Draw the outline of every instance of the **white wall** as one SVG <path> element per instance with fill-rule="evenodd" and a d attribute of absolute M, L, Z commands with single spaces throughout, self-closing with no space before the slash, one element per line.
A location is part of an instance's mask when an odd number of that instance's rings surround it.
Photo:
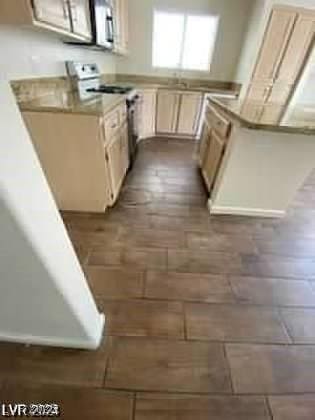
<path fill-rule="evenodd" d="M 152 38 L 153 12 L 154 8 L 165 10 L 189 12 L 195 14 L 218 14 L 220 17 L 220 24 L 216 47 L 210 72 L 203 73 L 197 72 L 184 72 L 184 76 L 201 77 L 208 78 L 213 80 L 232 81 L 234 76 L 247 24 L 247 20 L 252 6 L 252 0 L 130 0 L 130 15 L 129 19 L 130 33 L 130 56 L 127 58 L 119 58 L 117 61 L 117 69 L 118 73 L 122 73 L 169 76 L 173 74 L 174 70 L 152 69 Z"/>
<path fill-rule="evenodd" d="M 55 34 L 49 34 L 29 29 L 22 29 L 15 26 L 0 25 L 0 54 L 1 60 L 0 73 L 1 77 L 9 80 L 34 77 L 57 76 L 65 75 L 65 60 L 74 60 L 92 62 L 98 63 L 103 73 L 115 73 L 115 66 L 116 56 L 108 52 L 98 52 L 89 50 L 81 47 L 65 45 Z"/>
<path fill-rule="evenodd" d="M 102 336 L 103 317 L 99 314 L 55 204 L 24 124 L 8 82 L 0 78 L 0 232 L 0 340 L 85 348 L 95 348 L 99 343 Z"/>

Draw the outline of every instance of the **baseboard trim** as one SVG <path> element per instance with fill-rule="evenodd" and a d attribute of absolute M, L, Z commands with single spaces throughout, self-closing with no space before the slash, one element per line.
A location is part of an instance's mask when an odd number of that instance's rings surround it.
<path fill-rule="evenodd" d="M 94 337 L 90 340 L 78 340 L 68 339 L 64 337 L 51 337 L 28 335 L 18 335 L 0 332 L 0 341 L 25 344 L 28 345 L 37 345 L 57 347 L 68 348 L 84 349 L 89 350 L 96 350 L 100 345 L 102 341 L 104 336 L 105 322 L 105 318 L 104 314 L 100 314 L 100 327 L 98 336 Z"/>
<path fill-rule="evenodd" d="M 228 207 L 220 206 L 212 206 L 210 199 L 208 202 L 208 208 L 211 215 L 234 215 L 243 216 L 256 217 L 277 218 L 281 218 L 286 215 L 286 211 L 264 209 L 254 208 Z"/>

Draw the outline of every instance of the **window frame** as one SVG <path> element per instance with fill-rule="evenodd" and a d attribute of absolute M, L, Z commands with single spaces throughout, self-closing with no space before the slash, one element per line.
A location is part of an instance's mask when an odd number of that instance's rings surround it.
<path fill-rule="evenodd" d="M 160 69 L 171 70 L 175 72 L 189 72 L 208 73 L 210 72 L 216 45 L 217 38 L 219 30 L 220 18 L 219 14 L 206 14 L 188 13 L 175 11 L 171 11 L 158 9 L 153 9 L 153 21 L 152 44 L 152 67 L 156 69 Z M 156 13 L 172 14 L 177 15 L 183 15 L 184 18 L 183 23 L 183 29 L 181 39 L 180 49 L 179 60 L 178 66 L 174 67 L 165 66 L 161 65 L 154 65 L 154 47 L 155 41 L 154 37 L 155 33 L 155 17 Z M 216 19 L 216 25 L 214 35 L 213 46 L 209 52 L 207 69 L 190 69 L 183 66 L 183 62 L 185 47 L 185 42 L 187 27 L 188 17 L 208 17 Z"/>

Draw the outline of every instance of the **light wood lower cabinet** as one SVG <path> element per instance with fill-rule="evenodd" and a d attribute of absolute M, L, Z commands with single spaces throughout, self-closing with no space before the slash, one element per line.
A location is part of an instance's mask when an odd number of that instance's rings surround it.
<path fill-rule="evenodd" d="M 111 188 L 110 201 L 112 206 L 115 203 L 119 195 L 120 190 L 129 166 L 128 139 L 127 124 L 124 124 L 120 130 L 116 133 L 110 142 L 106 147 L 105 152 L 105 156 L 107 163 L 107 167 Z"/>
<path fill-rule="evenodd" d="M 151 137 L 155 135 L 155 130 L 156 108 L 156 90 L 150 90 L 149 89 L 145 90 L 139 91 L 139 98 L 140 96 L 139 103 L 139 135 L 140 139 L 147 138 Z"/>
<path fill-rule="evenodd" d="M 156 129 L 157 133 L 168 134 L 176 134 L 177 124 L 178 110 L 180 97 L 179 93 L 170 91 L 159 91 L 157 97 L 157 108 L 156 125 Z"/>
<path fill-rule="evenodd" d="M 209 191 L 210 192 L 212 188 L 219 170 L 225 147 L 225 143 L 223 139 L 213 130 L 211 130 L 208 141 L 208 146 L 206 156 L 202 164 L 201 170 L 206 184 Z"/>
<path fill-rule="evenodd" d="M 177 129 L 177 133 L 192 136 L 197 132 L 200 112 L 202 101 L 202 96 L 197 93 L 186 93 L 181 95 L 179 107 L 179 112 Z"/>
<path fill-rule="evenodd" d="M 208 104 L 206 108 L 204 119 L 202 123 L 202 129 L 198 153 L 198 161 L 201 172 L 210 195 L 214 187 L 221 167 L 222 161 L 231 131 L 231 122 L 215 108 Z"/>
<path fill-rule="evenodd" d="M 181 135 L 193 137 L 197 133 L 202 100 L 202 94 L 191 92 L 172 91 L 166 90 L 160 90 L 157 95 L 156 132 L 162 134 Z"/>
<path fill-rule="evenodd" d="M 129 166 L 128 137 L 125 104 L 117 107 L 108 116 L 102 117 L 87 115 L 78 115 L 48 112 L 23 112 L 23 117 L 50 187 L 60 210 L 88 212 L 104 212 L 106 208 L 113 205 L 117 199 L 124 179 Z M 106 122 L 114 115 L 118 115 L 117 129 L 108 136 L 105 129 Z M 51 131 L 46 127 L 55 127 Z"/>

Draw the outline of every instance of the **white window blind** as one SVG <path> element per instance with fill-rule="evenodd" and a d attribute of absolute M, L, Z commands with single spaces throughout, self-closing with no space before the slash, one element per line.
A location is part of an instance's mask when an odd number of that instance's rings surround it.
<path fill-rule="evenodd" d="M 167 68 L 207 71 L 210 69 L 216 38 L 219 20 L 218 16 L 200 16 L 154 11 L 154 18 L 153 41 L 153 66 Z"/>

